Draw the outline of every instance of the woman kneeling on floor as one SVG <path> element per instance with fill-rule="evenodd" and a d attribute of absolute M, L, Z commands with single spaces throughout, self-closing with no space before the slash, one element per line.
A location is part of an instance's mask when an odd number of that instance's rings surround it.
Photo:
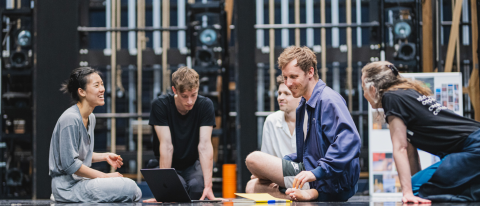
<path fill-rule="evenodd" d="M 389 126 L 393 147 L 393 154 L 403 193 L 403 202 L 424 203 L 453 201 L 457 202 L 474 201 L 480 201 L 480 123 L 471 119 L 460 116 L 443 106 L 437 103 L 428 87 L 424 87 L 422 82 L 402 77 L 395 66 L 388 61 L 369 63 L 362 70 L 362 85 L 365 97 L 374 109 L 383 108 L 386 120 Z M 421 170 L 417 148 L 441 157 L 441 161 L 436 163 L 425 169 Z"/>
<path fill-rule="evenodd" d="M 127 202 L 138 201 L 142 195 L 141 191 L 134 181 L 123 177 L 119 172 L 109 173 L 104 173 L 94 169 L 90 168 L 91 164 L 96 162 L 107 161 L 113 168 L 119 168 L 123 165 L 122 158 L 118 155 L 111 153 L 94 153 L 94 129 L 96 121 L 93 111 L 96 106 L 102 106 L 105 104 L 104 99 L 105 88 L 100 74 L 97 70 L 87 67 L 81 67 L 72 71 L 66 84 L 62 85 L 61 91 L 69 92 L 75 104 L 66 110 L 60 117 L 57 122 L 53 132 L 50 146 L 49 159 L 49 173 L 52 178 L 52 191 L 55 201 L 62 202 Z"/>

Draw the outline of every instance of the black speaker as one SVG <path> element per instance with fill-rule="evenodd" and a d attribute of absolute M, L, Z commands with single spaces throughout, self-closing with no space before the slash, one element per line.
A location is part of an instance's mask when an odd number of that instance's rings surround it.
<path fill-rule="evenodd" d="M 392 1 L 384 0 L 382 9 L 384 13 L 384 22 L 389 26 L 383 31 L 388 34 L 384 36 L 384 41 L 388 43 L 387 37 L 393 40 L 393 47 L 387 45 L 386 52 L 386 60 L 394 63 L 399 70 L 409 72 L 416 72 L 420 71 L 420 58 L 421 54 L 420 41 L 420 36 L 421 32 L 419 23 L 420 19 L 420 14 L 419 10 L 421 9 L 419 2 L 416 0 Z"/>

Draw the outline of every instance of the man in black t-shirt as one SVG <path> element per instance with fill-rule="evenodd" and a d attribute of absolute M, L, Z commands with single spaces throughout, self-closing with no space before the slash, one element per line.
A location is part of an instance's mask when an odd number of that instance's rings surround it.
<path fill-rule="evenodd" d="M 205 97 L 198 95 L 199 85 L 199 74 L 194 70 L 186 67 L 182 67 L 172 74 L 172 89 L 174 94 L 161 95 L 153 101 L 150 116 L 149 123 L 154 129 L 153 147 L 154 153 L 158 160 L 160 168 L 175 168 L 184 186 L 192 199 L 202 199 L 207 198 L 211 200 L 215 198 L 212 189 L 213 148 L 211 141 L 212 130 L 215 126 L 215 117 L 213 104 L 211 100 Z"/>

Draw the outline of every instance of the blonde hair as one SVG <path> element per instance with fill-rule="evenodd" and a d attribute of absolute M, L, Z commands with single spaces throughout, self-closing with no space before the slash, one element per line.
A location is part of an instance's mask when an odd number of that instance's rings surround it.
<path fill-rule="evenodd" d="M 194 70 L 190 68 L 186 67 L 182 67 L 175 71 L 172 75 L 172 83 L 175 88 L 178 92 L 182 93 L 185 91 L 189 91 L 195 88 L 199 88 L 199 77 L 198 73 Z"/>
<path fill-rule="evenodd" d="M 297 66 L 301 68 L 307 74 L 312 66 L 314 69 L 314 77 L 317 81 L 319 78 L 317 68 L 317 60 L 316 56 L 313 51 L 312 51 L 307 47 L 306 46 L 300 47 L 296 46 L 292 46 L 287 48 L 279 55 L 278 61 L 279 67 L 281 70 L 292 61 L 296 59 L 298 63 L 294 66 Z"/>
<path fill-rule="evenodd" d="M 412 89 L 418 92 L 423 95 L 430 96 L 432 93 L 429 88 L 424 86 L 424 83 L 420 81 L 402 77 L 398 72 L 392 63 L 385 61 L 381 61 L 377 62 L 373 62 L 368 64 L 362 68 L 362 75 L 364 75 L 365 90 L 372 86 L 376 88 L 376 92 L 374 98 L 377 107 L 381 107 L 381 101 L 383 96 L 385 92 L 394 90 L 403 89 Z"/>

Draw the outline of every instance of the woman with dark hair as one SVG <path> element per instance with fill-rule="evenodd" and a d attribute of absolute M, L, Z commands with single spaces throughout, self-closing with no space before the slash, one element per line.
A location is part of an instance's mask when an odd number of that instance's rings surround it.
<path fill-rule="evenodd" d="M 435 101 L 430 90 L 419 81 L 402 77 L 394 65 L 389 62 L 384 61 L 367 64 L 362 70 L 362 85 L 365 97 L 374 109 L 383 108 L 386 120 L 389 126 L 393 147 L 393 154 L 403 193 L 403 202 L 426 203 L 433 201 L 480 201 L 480 122 L 460 116 Z M 441 161 L 436 163 L 425 169 L 421 170 L 417 148 L 441 157 Z"/>
<path fill-rule="evenodd" d="M 95 117 L 92 113 L 95 107 L 104 105 L 104 95 L 105 89 L 100 74 L 97 70 L 87 67 L 82 67 L 73 70 L 69 78 L 66 83 L 62 85 L 61 91 L 68 92 L 71 96 L 75 103 L 62 114 L 57 122 L 53 132 L 50 146 L 49 163 L 49 173 L 52 178 L 52 191 L 55 201 L 64 202 L 128 202 L 137 201 L 141 198 L 142 194 L 139 188 L 133 180 L 124 177 L 118 172 L 110 173 L 104 173 L 94 169 L 90 168 L 91 164 L 96 162 L 107 161 L 113 168 L 120 168 L 123 164 L 123 159 L 118 155 L 111 153 L 94 153 L 94 129 L 96 121 Z"/>

